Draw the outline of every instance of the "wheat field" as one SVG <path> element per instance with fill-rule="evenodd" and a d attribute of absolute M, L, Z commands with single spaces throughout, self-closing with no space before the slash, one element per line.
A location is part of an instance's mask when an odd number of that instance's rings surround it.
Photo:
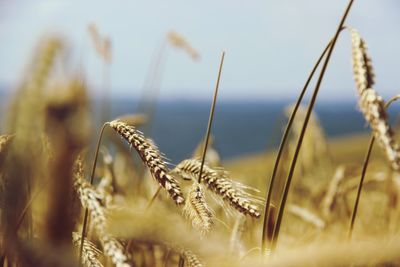
<path fill-rule="evenodd" d="M 399 194 L 400 190 L 400 148 L 395 127 L 389 121 L 388 108 L 399 99 L 400 95 L 384 101 L 376 85 L 372 57 L 368 52 L 367 43 L 358 30 L 346 24 L 346 19 L 354 2 L 350 0 L 335 32 L 315 64 L 296 102 L 281 111 L 286 117 L 279 147 L 274 150 L 222 162 L 212 137 L 214 109 L 218 99 L 218 88 L 223 79 L 224 51 L 222 55 L 207 126 L 196 150 L 187 152 L 193 156 L 180 162 L 170 162 L 149 135 L 154 118 L 156 87 L 144 94 L 137 113 L 111 118 L 110 106 L 109 69 L 113 59 L 111 39 L 102 35 L 95 24 L 88 25 L 88 35 L 103 66 L 104 93 L 101 102 L 101 114 L 93 114 L 92 101 L 84 74 L 74 71 L 59 74 L 55 69 L 66 62 L 67 40 L 55 35 L 49 35 L 39 40 L 18 87 L 5 102 L 4 126 L 0 135 L 0 266 L 186 266 L 190 267 L 211 266 L 400 266 Z M 329 140 L 313 108 L 339 35 L 348 35 L 350 39 L 352 74 L 359 110 L 371 132 Z M 168 44 L 184 51 L 195 61 L 200 54 L 178 32 L 170 31 L 166 37 Z M 309 104 L 304 104 L 303 97 L 313 78 L 316 82 Z M 156 84 L 159 74 L 154 70 L 150 83 Z"/>

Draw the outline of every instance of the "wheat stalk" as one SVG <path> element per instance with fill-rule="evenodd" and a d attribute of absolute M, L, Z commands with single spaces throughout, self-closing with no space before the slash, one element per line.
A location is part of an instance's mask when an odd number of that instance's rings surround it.
<path fill-rule="evenodd" d="M 352 45 L 352 61 L 354 78 L 359 95 L 359 106 L 365 118 L 370 125 L 374 135 L 380 145 L 384 150 L 387 158 L 394 170 L 400 170 L 400 164 L 399 147 L 394 138 L 392 129 L 388 122 L 388 116 L 385 108 L 385 104 L 381 96 L 373 89 L 374 81 L 374 75 L 371 60 L 367 52 L 367 47 L 365 42 L 361 37 L 357 30 L 350 28 Z"/>
<path fill-rule="evenodd" d="M 126 123 L 116 120 L 109 122 L 110 127 L 111 127 L 127 141 L 130 145 L 134 147 L 139 154 L 142 160 L 147 166 L 152 174 L 152 175 L 163 188 L 167 191 L 170 196 L 178 205 L 184 203 L 184 198 L 178 183 L 169 173 L 169 170 L 166 164 L 162 158 L 161 154 L 151 140 L 145 138 L 142 133 L 137 130 L 134 126 L 127 125 Z"/>
<path fill-rule="evenodd" d="M 221 169 L 221 172 L 211 168 L 205 163 L 203 169 L 201 176 L 201 181 L 205 183 L 210 190 L 221 197 L 233 207 L 240 212 L 246 215 L 249 215 L 256 218 L 259 218 L 260 214 L 259 208 L 255 204 L 251 196 L 242 190 L 237 184 L 227 177 L 226 172 Z M 201 168 L 201 162 L 197 159 L 187 159 L 178 164 L 173 170 L 172 173 L 176 173 L 184 179 L 188 180 L 197 179 Z"/>
<path fill-rule="evenodd" d="M 98 259 L 101 254 L 101 252 L 99 249 L 98 250 L 94 244 L 87 240 L 84 240 L 83 253 L 83 264 L 88 267 L 103 267 L 102 263 Z M 81 241 L 81 236 L 78 232 L 73 232 L 72 235 L 72 239 L 74 246 L 78 249 L 79 249 Z"/>
<path fill-rule="evenodd" d="M 192 222 L 192 226 L 197 229 L 203 234 L 205 234 L 209 232 L 213 224 L 212 217 L 213 219 L 213 214 L 206 201 L 204 192 L 202 186 L 195 181 L 191 187 L 188 194 L 183 210 L 184 216 Z"/>
<path fill-rule="evenodd" d="M 99 200 L 100 196 L 96 191 L 84 178 L 83 168 L 80 159 L 76 163 L 76 168 L 74 178 L 74 186 L 76 190 L 81 201 L 82 206 L 86 208 L 90 211 L 90 215 L 97 234 L 99 237 L 103 247 L 105 255 L 109 257 L 116 266 L 121 267 L 127 267 L 131 265 L 128 262 L 128 256 L 124 252 L 123 247 L 118 240 L 110 236 L 106 231 L 107 214 L 106 210 L 102 204 Z"/>
<path fill-rule="evenodd" d="M 280 231 L 280 229 L 284 212 L 285 206 L 287 200 L 297 161 L 304 137 L 312 111 L 314 107 L 321 85 L 333 51 L 338 38 L 343 28 L 346 19 L 353 4 L 354 0 L 349 0 L 349 1 L 332 40 L 328 46 L 327 54 L 325 60 L 323 64 L 311 98 L 308 107 L 301 132 L 300 133 L 293 157 L 285 184 L 280 203 L 275 226 L 271 247 L 271 253 L 275 250 Z M 262 242 L 262 251 L 265 251 L 265 231 L 263 231 Z M 267 207 L 269 208 L 270 201 L 268 195 L 267 202 Z M 303 97 L 305 90 L 303 90 L 300 95 L 299 99 Z M 264 230 L 266 227 L 266 220 L 264 220 Z M 300 104 L 296 103 L 296 107 Z M 271 191 L 271 186 L 268 190 Z M 283 135 L 286 136 L 286 133 Z M 264 217 L 267 219 L 267 216 Z M 271 183 L 272 185 L 272 178 Z"/>

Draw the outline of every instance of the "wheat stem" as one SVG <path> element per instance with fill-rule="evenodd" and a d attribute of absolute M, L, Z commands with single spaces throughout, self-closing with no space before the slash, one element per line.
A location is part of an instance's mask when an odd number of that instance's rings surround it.
<path fill-rule="evenodd" d="M 307 80 L 298 98 L 285 129 L 284 133 L 282 137 L 278 151 L 273 169 L 272 175 L 269 181 L 266 200 L 266 204 L 264 214 L 263 228 L 261 245 L 262 249 L 260 250 L 264 253 L 267 252 L 266 247 L 267 241 L 271 241 L 271 232 L 273 232 L 273 229 L 269 229 L 270 227 L 274 227 L 274 223 L 271 223 L 270 216 L 271 218 L 271 213 L 270 209 L 271 205 L 271 198 L 275 183 L 278 169 L 283 152 L 293 123 L 301 102 L 307 89 L 309 84 L 322 60 L 332 43 L 332 39 L 326 47 L 318 59 L 309 75 Z"/>
<path fill-rule="evenodd" d="M 220 80 L 225 54 L 223 50 L 221 57 L 221 58 L 218 75 L 216 84 L 214 92 L 213 100 L 209 116 L 208 124 L 207 128 L 205 141 L 202 156 L 201 164 L 198 180 L 199 185 L 201 182 L 201 178 L 203 170 L 204 163 L 210 135 L 213 120 L 215 108 L 218 92 Z"/>
<path fill-rule="evenodd" d="M 97 145 L 93 162 L 90 179 L 90 185 L 94 184 L 93 183 L 95 171 L 97 164 L 98 155 L 101 142 L 105 128 L 109 125 L 109 123 L 105 123 L 102 127 L 100 133 L 97 143 Z M 79 255 L 79 263 L 81 266 L 82 262 L 82 254 L 83 252 L 84 242 L 86 235 L 86 230 L 88 219 L 88 208 L 85 208 L 85 211 L 83 224 L 81 236 L 81 241 Z"/>
<path fill-rule="evenodd" d="M 307 110 L 307 112 L 299 138 L 296 147 L 292 161 L 290 166 L 290 170 L 286 181 L 283 193 L 280 203 L 278 214 L 271 246 L 271 252 L 275 250 L 279 234 L 285 206 L 290 186 L 296 165 L 298 156 L 301 148 L 302 143 L 311 113 L 315 103 L 322 81 L 328 65 L 338 37 L 343 27 L 345 21 L 350 10 L 354 0 L 350 0 L 344 13 L 339 24 L 334 37 L 332 41 L 332 44 L 329 49 L 323 65 L 315 88 Z"/>

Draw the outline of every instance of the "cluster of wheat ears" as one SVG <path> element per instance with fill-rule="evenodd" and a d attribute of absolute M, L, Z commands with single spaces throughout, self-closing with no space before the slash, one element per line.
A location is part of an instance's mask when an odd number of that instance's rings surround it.
<path fill-rule="evenodd" d="M 86 87 L 82 77 L 69 74 L 56 75 L 56 61 L 62 62 L 66 48 L 63 40 L 54 36 L 41 41 L 23 81 L 16 92 L 7 114 L 6 134 L 0 135 L 0 265 L 5 266 L 203 266 L 346 266 L 397 266 L 400 262 L 397 252 L 400 247 L 395 225 L 388 235 L 382 234 L 382 220 L 373 211 L 367 221 L 377 226 L 379 234 L 360 238 L 352 237 L 363 185 L 387 182 L 390 209 L 395 213 L 397 206 L 397 173 L 400 169 L 400 149 L 388 120 L 386 109 L 397 97 L 385 102 L 374 89 L 374 73 L 365 41 L 355 29 L 345 26 L 345 21 L 353 1 L 350 1 L 334 36 L 316 63 L 296 103 L 288 112 L 289 118 L 266 189 L 254 188 L 232 179 L 230 173 L 223 168 L 210 136 L 224 54 L 222 58 L 208 125 L 205 137 L 192 157 L 174 165 L 168 163 L 153 141 L 137 129 L 149 122 L 140 114 L 127 115 L 113 120 L 104 119 L 95 148 L 93 142 L 93 129 L 90 124 Z M 314 187 L 306 178 L 315 168 L 317 161 L 324 161 L 325 169 L 332 166 L 328 159 L 323 132 L 312 112 L 321 83 L 339 34 L 347 30 L 351 37 L 353 74 L 357 90 L 359 107 L 373 133 L 360 177 L 343 165 L 337 166 L 320 193 L 306 204 L 304 190 L 312 191 Z M 364 179 L 375 138 L 380 146 L 391 170 L 386 173 L 387 179 L 377 172 Z M 106 66 L 111 64 L 111 43 L 108 38 L 102 38 L 95 26 L 91 24 L 89 31 L 94 41 L 96 50 Z M 168 37 L 171 45 L 185 49 L 194 59 L 200 55 L 177 33 L 170 33 Z M 307 109 L 299 105 L 311 80 L 321 63 L 320 74 Z M 297 170 L 304 182 L 295 190 L 290 190 L 297 163 Z M 286 226 L 282 224 L 285 208 L 291 219 Z M 286 204 L 290 191 L 294 196 L 292 203 Z M 348 176 L 356 176 L 352 183 L 346 182 Z M 266 193 L 265 198 L 260 195 L 258 189 Z M 297 197 L 302 205 L 294 204 Z"/>

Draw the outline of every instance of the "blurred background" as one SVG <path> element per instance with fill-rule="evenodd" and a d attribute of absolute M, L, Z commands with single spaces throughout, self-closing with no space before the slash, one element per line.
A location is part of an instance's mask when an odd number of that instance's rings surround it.
<path fill-rule="evenodd" d="M 219 1 L 204 0 L 200 2 L 179 0 L 161 1 L 96 1 L 58 0 L 12 1 L 0 0 L 0 94 L 2 113 L 6 110 L 9 96 L 15 91 L 25 72 L 42 36 L 55 34 L 64 38 L 68 47 L 67 59 L 70 72 L 82 73 L 89 86 L 95 113 L 99 119 L 105 96 L 110 104 L 110 119 L 122 114 L 138 112 L 150 114 L 154 121 L 146 130 L 173 163 L 189 156 L 201 140 L 205 132 L 221 51 L 226 53 L 213 129 L 214 144 L 223 159 L 229 159 L 243 155 L 262 152 L 277 146 L 286 117 L 283 110 L 296 99 L 314 63 L 333 34 L 346 5 L 347 0 L 255 1 L 223 0 Z M 396 0 L 364 0 L 355 2 L 347 21 L 349 26 L 355 27 L 367 41 L 377 77 L 376 90 L 386 99 L 400 92 L 399 44 L 400 2 Z M 316 107 L 316 113 L 328 137 L 336 137 L 366 131 L 364 119 L 357 109 L 350 57 L 350 39 L 347 31 L 340 38 L 324 80 Z M 399 108 L 394 107 L 391 112 L 393 116 Z"/>

